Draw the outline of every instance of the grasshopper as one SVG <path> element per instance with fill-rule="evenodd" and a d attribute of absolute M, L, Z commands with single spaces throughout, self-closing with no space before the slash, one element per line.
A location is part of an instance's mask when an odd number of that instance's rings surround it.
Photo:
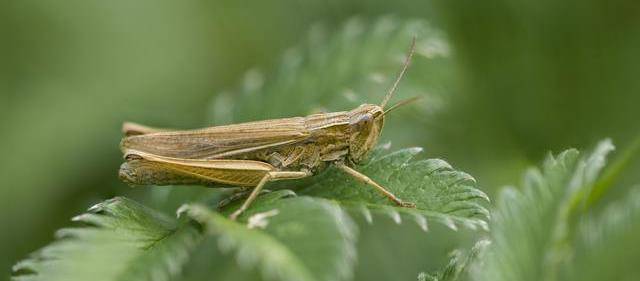
<path fill-rule="evenodd" d="M 415 37 L 402 68 L 395 81 L 380 105 L 364 104 L 350 111 L 314 114 L 308 116 L 268 120 L 211 127 L 202 129 L 175 131 L 148 127 L 132 123 L 123 123 L 124 138 L 120 142 L 125 161 L 121 166 L 119 172 L 120 179 L 132 185 L 217 184 L 253 188 L 241 207 L 231 214 L 230 218 L 234 220 L 249 207 L 267 183 L 272 181 L 304 178 L 317 174 L 331 164 L 362 182 L 373 187 L 399 206 L 412 208 L 415 204 L 401 200 L 382 186 L 352 167 L 363 161 L 368 153 L 376 144 L 384 123 L 384 116 L 395 108 L 413 100 L 404 100 L 385 110 L 386 105 L 395 92 L 408 67 L 415 48 Z"/>

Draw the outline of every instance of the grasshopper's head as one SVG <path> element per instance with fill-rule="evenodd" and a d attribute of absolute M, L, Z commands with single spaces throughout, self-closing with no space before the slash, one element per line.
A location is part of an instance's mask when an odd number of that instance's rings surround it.
<path fill-rule="evenodd" d="M 391 88 L 380 105 L 370 104 L 364 104 L 349 112 L 350 117 L 349 122 L 350 137 L 349 142 L 349 160 L 355 163 L 359 163 L 365 158 L 367 154 L 376 144 L 384 123 L 384 116 L 394 109 L 400 106 L 416 100 L 415 98 L 402 101 L 390 107 L 385 110 L 386 105 L 395 92 L 399 83 L 407 69 L 410 61 L 415 49 L 415 37 L 414 37 L 408 54 L 405 61 L 402 69 Z"/>
<path fill-rule="evenodd" d="M 349 132 L 350 130 L 349 139 L 349 159 L 355 163 L 359 163 L 365 158 L 367 154 L 376 144 L 384 123 L 384 112 L 381 106 L 372 104 L 364 104 L 349 112 Z"/>

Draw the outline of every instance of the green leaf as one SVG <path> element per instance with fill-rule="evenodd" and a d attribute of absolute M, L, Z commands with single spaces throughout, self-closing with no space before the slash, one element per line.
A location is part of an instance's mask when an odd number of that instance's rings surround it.
<path fill-rule="evenodd" d="M 404 149 L 390 153 L 385 153 L 387 149 L 382 148 L 373 152 L 368 162 L 356 168 L 361 172 L 367 175 L 403 200 L 417 204 L 415 209 L 398 207 L 372 187 L 361 183 L 337 169 L 333 168 L 315 178 L 313 183 L 301 189 L 298 193 L 307 195 L 316 196 L 335 200 L 344 206 L 356 211 L 360 211 L 367 221 L 371 221 L 370 212 L 386 214 L 399 223 L 404 218 L 414 220 L 426 231 L 430 220 L 444 224 L 455 230 L 461 225 L 473 229 L 479 228 L 487 229 L 485 220 L 490 214 L 478 201 L 488 201 L 487 195 L 477 188 L 475 179 L 466 173 L 455 170 L 444 160 L 436 159 L 415 160 L 414 158 L 423 149 L 417 148 Z"/>
<path fill-rule="evenodd" d="M 128 199 L 118 197 L 89 208 L 91 212 L 75 217 L 75 221 L 86 223 L 84 227 L 68 228 L 57 232 L 59 240 L 33 254 L 31 258 L 14 265 L 15 280 L 173 280 L 178 276 L 194 249 L 204 238 L 199 228 L 192 222 L 181 223 Z M 243 269 L 257 263 L 267 280 L 345 280 L 350 278 L 355 257 L 355 242 L 357 230 L 349 218 L 337 205 L 326 200 L 307 197 L 284 198 L 295 194 L 289 190 L 280 190 L 260 197 L 240 219 L 248 224 L 231 221 L 223 214 L 216 213 L 201 205 L 186 205 L 180 210 L 203 225 L 205 233 L 217 237 L 221 250 L 237 249 L 237 261 Z M 215 247 L 209 251 L 219 251 Z"/>
<path fill-rule="evenodd" d="M 531 168 L 525 175 L 522 189 L 508 188 L 503 191 L 499 199 L 496 210 L 493 214 L 491 239 L 492 243 L 483 268 L 473 278 L 477 280 L 557 280 L 563 265 L 570 260 L 573 246 L 573 227 L 576 220 L 575 205 L 585 199 L 585 194 L 597 180 L 599 174 L 605 163 L 605 157 L 614 148 L 608 139 L 599 144 L 591 155 L 580 159 L 578 150 L 568 150 L 555 157 L 549 155 L 541 170 Z"/>
<path fill-rule="evenodd" d="M 202 224 L 208 234 L 218 237 L 219 245 L 222 251 L 235 250 L 238 263 L 243 269 L 257 265 L 264 278 L 271 280 L 343 280 L 350 279 L 355 255 L 355 244 L 356 229 L 349 217 L 344 214 L 339 207 L 329 201 L 307 197 L 280 198 L 292 195 L 292 191 L 282 190 L 260 196 L 249 211 L 242 215 L 240 221 L 249 221 L 248 226 L 230 220 L 225 216 L 212 211 L 204 205 L 185 205 L 179 211 Z M 264 222 L 257 227 L 256 220 Z"/>
<path fill-rule="evenodd" d="M 490 243 L 488 240 L 480 240 L 473 246 L 471 250 L 467 252 L 460 250 L 453 251 L 450 255 L 451 257 L 449 263 L 442 269 L 438 271 L 430 273 L 420 273 L 418 277 L 418 281 L 449 281 L 466 280 L 467 274 L 473 262 L 474 262 Z"/>
<path fill-rule="evenodd" d="M 196 228 L 188 224 L 180 224 L 176 221 L 126 198 L 118 197 L 93 206 L 88 212 L 72 219 L 87 226 L 61 229 L 57 233 L 58 240 L 36 252 L 28 259 L 20 262 L 14 266 L 15 275 L 12 280 L 66 280 L 169 280 L 180 273 L 182 267 L 188 260 L 191 252 L 198 243 L 199 235 Z"/>

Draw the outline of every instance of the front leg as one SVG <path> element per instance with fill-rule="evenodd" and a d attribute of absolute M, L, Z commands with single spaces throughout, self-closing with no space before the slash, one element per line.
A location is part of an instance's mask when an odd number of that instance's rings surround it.
<path fill-rule="evenodd" d="M 417 206 L 413 203 L 403 201 L 390 192 L 380 185 L 365 175 L 349 167 L 343 163 L 337 163 L 336 166 L 342 170 L 356 179 L 366 184 L 374 187 L 385 196 L 391 200 L 398 205 L 403 207 L 414 208 Z"/>

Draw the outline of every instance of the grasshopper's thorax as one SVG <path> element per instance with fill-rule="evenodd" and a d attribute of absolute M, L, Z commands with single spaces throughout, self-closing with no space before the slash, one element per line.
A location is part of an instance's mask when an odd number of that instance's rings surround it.
<path fill-rule="evenodd" d="M 383 109 L 379 105 L 369 104 L 364 104 L 349 112 L 349 160 L 355 163 L 359 163 L 365 158 L 367 154 L 376 144 L 384 123 Z"/>

